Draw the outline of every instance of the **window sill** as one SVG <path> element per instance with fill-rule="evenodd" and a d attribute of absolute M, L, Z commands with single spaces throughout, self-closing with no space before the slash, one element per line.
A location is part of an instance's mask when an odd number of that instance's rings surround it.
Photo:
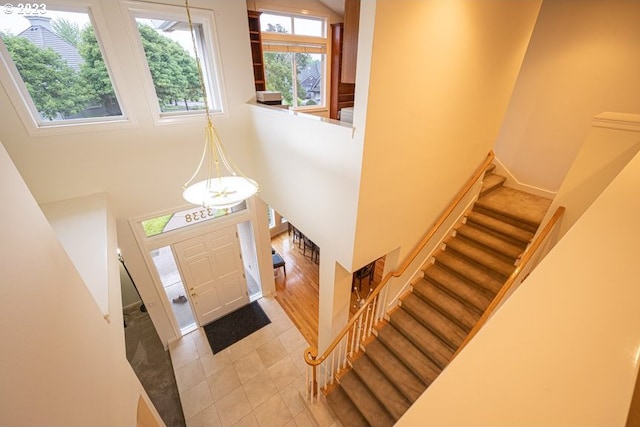
<path fill-rule="evenodd" d="M 285 114 L 291 116 L 296 116 L 301 118 L 323 122 L 332 124 L 347 128 L 353 128 L 352 124 L 347 122 L 337 120 L 326 117 L 319 116 L 309 113 L 309 109 L 303 112 L 298 110 L 293 110 L 276 105 L 276 106 L 259 103 L 254 100 L 247 102 L 247 105 L 263 110 L 271 111 L 275 114 Z"/>

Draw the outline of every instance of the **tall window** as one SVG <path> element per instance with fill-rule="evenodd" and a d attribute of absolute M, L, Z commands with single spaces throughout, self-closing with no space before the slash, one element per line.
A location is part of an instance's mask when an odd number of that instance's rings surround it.
<path fill-rule="evenodd" d="M 282 92 L 283 103 L 292 107 L 301 109 L 310 108 L 326 108 L 326 71 L 327 65 L 326 56 L 328 40 L 327 35 L 327 19 L 323 17 L 316 17 L 268 12 L 263 12 L 261 16 L 261 26 L 267 90 Z"/>
<path fill-rule="evenodd" d="M 57 125 L 64 123 L 91 122 L 102 121 L 123 116 L 110 74 L 108 65 L 105 61 L 99 40 L 92 24 L 89 10 L 85 8 L 72 11 L 56 10 L 55 5 L 47 3 L 19 4 L 14 5 L 7 4 L 0 15 L 0 59 L 12 77 L 20 95 L 38 126 Z"/>
<path fill-rule="evenodd" d="M 185 9 L 160 6 L 143 10 L 137 9 L 132 11 L 156 97 L 160 116 L 187 114 L 205 108 L 204 97 L 202 91 L 192 38 Z M 221 97 L 216 66 L 213 20 L 212 14 L 198 10 L 191 13 L 197 52 L 203 74 L 210 111 L 222 111 Z"/>

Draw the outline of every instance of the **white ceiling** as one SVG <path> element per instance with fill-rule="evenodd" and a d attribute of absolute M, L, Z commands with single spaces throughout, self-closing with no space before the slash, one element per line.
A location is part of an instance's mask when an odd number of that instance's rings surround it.
<path fill-rule="evenodd" d="M 340 15 L 344 15 L 344 0 L 318 0 L 319 2 L 323 4 L 336 13 Z"/>

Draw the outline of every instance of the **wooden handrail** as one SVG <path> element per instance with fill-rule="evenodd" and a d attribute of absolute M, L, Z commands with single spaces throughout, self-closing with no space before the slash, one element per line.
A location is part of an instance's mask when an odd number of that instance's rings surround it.
<path fill-rule="evenodd" d="M 482 315 L 476 324 L 471 330 L 461 345 L 453 356 L 455 358 L 484 325 L 494 310 L 497 308 L 513 285 L 524 268 L 529 262 L 538 249 L 546 239 L 553 229 L 565 211 L 565 207 L 561 206 L 557 208 L 554 214 L 547 223 L 544 228 L 532 243 L 524 252 L 522 256 L 521 261 L 514 271 L 509 277 Z"/>
<path fill-rule="evenodd" d="M 348 332 L 355 323 L 392 277 L 399 277 L 403 275 L 406 270 L 433 237 L 438 230 L 478 180 L 480 179 L 495 157 L 494 151 L 490 151 L 485 160 L 478 168 L 472 177 L 468 180 L 466 184 L 459 192 L 429 231 L 417 245 L 398 270 L 387 274 L 373 292 L 369 296 L 360 309 L 353 315 L 351 319 L 343 329 L 334 339 L 321 356 L 317 357 L 318 349 L 315 347 L 310 347 L 305 350 L 304 356 L 306 363 L 314 368 L 313 373 L 313 383 L 316 384 L 315 371 L 315 367 L 327 359 L 327 358 Z"/>

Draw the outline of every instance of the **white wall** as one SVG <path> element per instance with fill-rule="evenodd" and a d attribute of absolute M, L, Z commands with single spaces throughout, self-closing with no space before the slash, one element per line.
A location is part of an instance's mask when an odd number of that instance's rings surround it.
<path fill-rule="evenodd" d="M 355 230 L 355 214 L 357 206 L 362 144 L 357 131 L 333 121 L 305 114 L 297 114 L 284 110 L 255 105 L 251 107 L 252 121 L 258 133 L 254 153 L 260 160 L 256 175 L 261 185 L 260 198 L 286 218 L 321 248 L 322 254 L 333 258 L 349 268 L 353 249 L 352 243 Z"/>
<path fill-rule="evenodd" d="M 102 193 L 61 202 L 45 204 L 41 208 L 73 263 L 83 279 L 103 314 L 109 314 L 107 263 L 109 257 L 114 254 L 107 254 L 107 237 L 106 228 L 107 224 L 106 209 L 108 204 L 106 194 Z"/>
<path fill-rule="evenodd" d="M 640 341 L 638 333 L 640 289 L 637 285 L 637 267 L 640 257 L 637 247 L 640 230 L 637 213 L 640 209 L 640 198 L 636 197 L 640 175 L 640 156 L 636 156 L 623 170 L 477 335 L 399 421 L 397 426 L 582 426 L 621 426 L 625 424 L 637 375 L 640 356 Z"/>
<path fill-rule="evenodd" d="M 636 113 L 640 112 L 640 54 L 640 38 L 638 34 L 638 22 L 640 18 L 640 2 L 633 0 L 555 0 L 544 2 L 498 139 L 495 146 L 496 155 L 506 167 L 520 182 L 552 192 L 557 191 L 584 141 L 593 117 L 605 111 Z"/>
<path fill-rule="evenodd" d="M 366 118 L 362 176 L 360 186 L 354 266 L 359 267 L 399 247 L 401 261 L 427 231 L 449 202 L 490 151 L 497 136 L 536 18 L 541 1 L 473 1 L 407 0 L 403 1 L 377 0 L 375 4 L 369 83 L 364 87 L 357 80 L 355 92 L 368 91 Z M 363 2 L 361 16 L 366 16 L 373 2 Z M 356 114 L 364 107 L 356 101 Z M 362 71 L 359 56 L 358 71 Z"/>
<path fill-rule="evenodd" d="M 2 282 L 0 337 L 3 347 L 0 368 L 0 399 L 2 406 L 0 413 L 0 426 L 135 426 L 138 399 L 141 394 L 148 403 L 148 398 L 126 359 L 116 253 L 115 220 L 108 207 L 103 215 L 104 221 L 99 238 L 110 255 L 101 274 L 107 276 L 110 323 L 105 320 L 92 295 L 1 144 L 0 147 L 0 229 L 3 243 L 0 247 L 0 275 Z M 95 206 L 90 203 L 89 208 L 94 212 Z"/>
<path fill-rule="evenodd" d="M 155 125 L 145 87 L 144 74 L 139 68 L 133 41 L 135 34 L 124 1 L 69 0 L 73 3 L 93 5 L 98 32 L 112 45 L 108 58 L 113 68 L 116 85 L 124 96 L 133 119 L 129 127 L 104 129 L 60 135 L 31 137 L 11 103 L 5 88 L 0 86 L 0 138 L 38 203 L 45 204 L 103 192 L 107 194 L 117 220 L 118 240 L 128 266 L 152 317 L 162 341 L 166 343 L 175 334 L 163 309 L 128 223 L 129 218 L 186 207 L 182 197 L 182 186 L 193 173 L 201 154 L 205 123 L 202 117 L 193 120 L 177 121 L 168 125 Z M 250 142 L 253 137 L 245 102 L 255 97 L 250 51 L 246 6 L 245 2 L 220 0 L 191 0 L 190 7 L 214 10 L 227 108 L 223 116 L 214 115 L 214 120 L 226 149 L 241 169 L 248 175 L 254 175 Z M 159 2 L 184 7 L 184 2 L 177 0 Z"/>

